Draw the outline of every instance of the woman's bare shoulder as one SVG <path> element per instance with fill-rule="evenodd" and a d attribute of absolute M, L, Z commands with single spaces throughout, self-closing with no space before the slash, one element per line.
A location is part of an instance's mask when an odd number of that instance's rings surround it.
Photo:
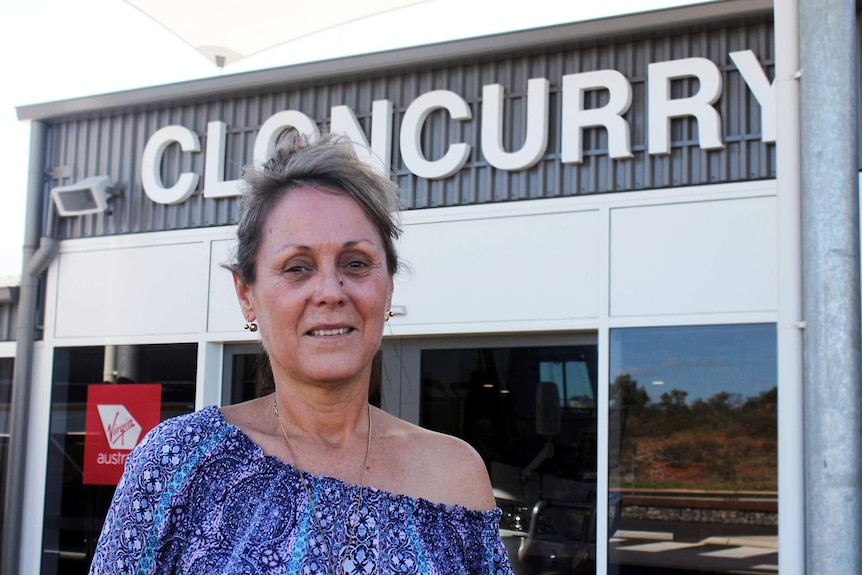
<path fill-rule="evenodd" d="M 266 454 L 271 455 L 279 453 L 279 448 L 281 441 L 272 407 L 272 397 L 263 397 L 232 405 L 220 407 L 224 420 L 238 428 L 250 439 L 260 447 Z"/>
<path fill-rule="evenodd" d="M 396 476 L 403 478 L 404 483 L 398 491 L 413 496 L 448 505 L 458 505 L 476 510 L 486 510 L 494 508 L 496 504 L 485 464 L 475 449 L 466 442 L 458 438 L 423 428 L 385 413 L 385 428 L 382 435 L 392 455 L 391 461 L 397 465 Z"/>
<path fill-rule="evenodd" d="M 226 422 L 230 423 L 244 430 L 249 429 L 255 430 L 265 427 L 269 422 L 267 416 L 274 417 L 272 414 L 272 399 L 268 397 L 258 398 L 235 404 L 218 407 L 224 416 Z"/>

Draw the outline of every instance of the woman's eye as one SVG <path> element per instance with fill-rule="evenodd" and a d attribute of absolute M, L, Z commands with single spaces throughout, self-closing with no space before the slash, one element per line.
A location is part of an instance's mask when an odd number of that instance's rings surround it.
<path fill-rule="evenodd" d="M 372 261 L 364 257 L 357 257 L 355 258 L 345 259 L 344 267 L 345 273 L 356 275 L 364 275 L 368 273 L 374 265 Z"/>
<path fill-rule="evenodd" d="M 306 272 L 310 269 L 308 266 L 300 264 L 296 264 L 285 267 L 284 272 L 290 274 L 301 274 Z"/>

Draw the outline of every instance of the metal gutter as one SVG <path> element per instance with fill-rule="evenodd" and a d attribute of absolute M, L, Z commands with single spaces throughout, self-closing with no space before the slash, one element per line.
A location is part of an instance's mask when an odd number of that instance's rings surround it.
<path fill-rule="evenodd" d="M 683 7 L 506 33 L 461 40 L 249 72 L 52 102 L 20 106 L 17 110 L 19 120 L 47 120 L 67 116 L 105 114 L 115 109 L 145 108 L 169 101 L 175 104 L 187 100 L 264 90 L 271 87 L 310 81 L 320 82 L 329 78 L 343 79 L 371 72 L 385 72 L 467 58 L 474 59 L 526 49 L 604 39 L 691 26 L 736 17 L 743 18 L 758 15 L 770 15 L 772 8 L 772 0 L 721 0 Z"/>

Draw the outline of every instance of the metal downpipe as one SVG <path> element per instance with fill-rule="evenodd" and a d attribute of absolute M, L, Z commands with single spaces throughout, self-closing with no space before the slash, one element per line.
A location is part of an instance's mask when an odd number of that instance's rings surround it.
<path fill-rule="evenodd" d="M 803 419 L 803 405 L 802 260 L 799 78 L 798 9 L 797 0 L 776 0 L 774 6 L 776 121 L 776 157 L 778 252 L 778 293 L 777 344 L 779 394 L 778 444 L 779 538 L 779 572 L 785 575 L 802 575 L 805 569 L 804 448 L 804 433 L 800 423 Z"/>
<path fill-rule="evenodd" d="M 6 473 L 5 513 L 3 520 L 2 556 L 0 556 L 0 574 L 7 575 L 17 575 L 21 549 L 21 538 L 24 527 L 24 516 L 23 512 L 25 485 L 24 471 L 27 453 L 27 434 L 30 421 L 29 415 L 34 342 L 36 325 L 36 310 L 38 295 L 38 277 L 56 253 L 56 242 L 48 241 L 39 250 L 42 223 L 45 176 L 44 164 L 46 127 L 42 122 L 34 121 L 31 125 L 28 186 L 22 273 L 18 309 L 16 337 L 17 349 L 13 375 L 11 405 L 10 440 Z"/>
<path fill-rule="evenodd" d="M 802 226 L 803 234 L 804 391 L 806 572 L 813 574 L 862 574 L 862 444 L 858 439 L 862 423 L 862 391 L 860 385 L 860 286 L 857 115 L 857 55 L 856 4 L 854 0 L 799 0 L 800 63 L 804 72 L 800 85 Z"/>

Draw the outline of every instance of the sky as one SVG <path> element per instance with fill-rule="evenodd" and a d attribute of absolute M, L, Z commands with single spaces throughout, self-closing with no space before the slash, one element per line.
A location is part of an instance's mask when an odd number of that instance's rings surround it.
<path fill-rule="evenodd" d="M 659 403 L 662 394 L 675 390 L 686 391 L 689 406 L 694 400 L 705 400 L 720 392 L 739 394 L 744 400 L 756 396 L 777 386 L 775 325 L 771 324 L 654 327 L 618 329 L 611 330 L 610 380 L 627 373 L 645 390 L 654 404 Z"/>
<path fill-rule="evenodd" d="M 179 38 L 123 0 L 4 0 L 0 5 L 0 53 L 6 54 L 3 64 L 4 85 L 0 93 L 0 166 L 6 179 L 0 190 L 0 286 L 14 284 L 21 271 L 29 149 L 29 125 L 17 120 L 15 107 L 265 68 L 510 31 L 703 2 L 705 0 L 530 0 L 528 11 L 521 0 L 429 0 L 413 6 L 348 24 L 268 50 L 220 69 Z M 252 26 L 256 15 L 244 19 Z M 229 25 L 239 25 L 236 18 Z"/>

